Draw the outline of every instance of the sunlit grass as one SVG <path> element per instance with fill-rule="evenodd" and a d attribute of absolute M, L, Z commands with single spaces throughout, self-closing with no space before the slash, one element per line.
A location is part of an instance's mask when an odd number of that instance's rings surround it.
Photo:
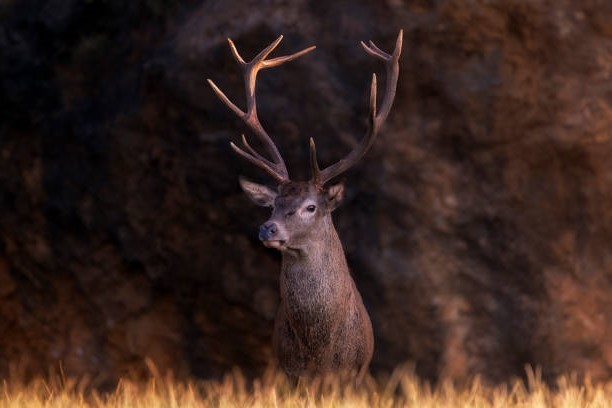
<path fill-rule="evenodd" d="M 142 407 L 153 408 L 160 407 L 354 407 L 549 407 L 571 408 L 576 407 L 612 407 L 612 381 L 605 384 L 594 384 L 587 380 L 581 382 L 570 376 L 560 378 L 555 386 L 549 387 L 542 382 L 538 371 L 528 370 L 527 384 L 521 381 L 499 386 L 488 386 L 476 378 L 465 386 L 458 386 L 446 381 L 434 387 L 420 380 L 409 369 L 399 368 L 386 380 L 372 380 L 356 389 L 332 378 L 291 386 L 283 376 L 269 370 L 262 377 L 249 383 L 237 370 L 227 375 L 221 381 L 176 381 L 169 377 L 152 379 L 144 383 L 121 381 L 113 392 L 104 393 L 91 390 L 86 381 L 81 382 L 60 378 L 44 381 L 32 381 L 27 385 L 13 383 L 9 378 L 3 381 L 0 392 L 0 407 Z"/>

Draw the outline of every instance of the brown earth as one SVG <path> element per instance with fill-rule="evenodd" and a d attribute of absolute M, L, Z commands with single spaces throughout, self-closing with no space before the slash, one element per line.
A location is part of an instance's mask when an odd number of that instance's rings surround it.
<path fill-rule="evenodd" d="M 214 96 L 204 80 L 211 77 L 242 106 L 243 80 L 225 41 L 230 36 L 247 59 L 281 33 L 286 37 L 278 53 L 289 53 L 316 43 L 316 52 L 259 77 L 259 116 L 277 142 L 295 178 L 307 178 L 307 137 L 315 137 L 322 166 L 341 158 L 365 131 L 369 76 L 380 68 L 357 44 L 373 38 L 383 49 L 391 49 L 398 28 L 404 28 L 405 40 L 397 98 L 387 123 L 368 158 L 344 177 L 349 194 L 335 221 L 355 278 L 372 318 L 377 342 L 371 371 L 380 373 L 408 360 L 424 378 L 463 378 L 478 373 L 494 383 L 523 373 L 523 364 L 542 365 L 545 380 L 573 370 L 602 380 L 612 377 L 612 5 L 605 0 L 315 2 L 299 1 L 250 2 L 147 0 L 134 1 L 8 0 L 0 3 L 0 375 L 19 368 L 25 375 L 42 373 L 61 364 L 67 375 L 91 375 L 98 384 L 115 381 L 119 376 L 147 374 L 147 358 L 161 371 L 172 370 L 178 375 L 216 376 L 234 365 L 257 374 L 272 360 L 270 335 L 277 302 L 279 256 L 256 241 L 256 228 L 267 212 L 252 206 L 238 189 L 238 174 L 267 182 L 263 174 L 232 155 L 228 145 L 245 127 Z"/>

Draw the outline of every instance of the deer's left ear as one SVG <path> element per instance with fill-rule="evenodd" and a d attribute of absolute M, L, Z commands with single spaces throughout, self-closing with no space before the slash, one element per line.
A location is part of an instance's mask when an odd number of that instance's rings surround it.
<path fill-rule="evenodd" d="M 327 206 L 329 211 L 333 211 L 339 206 L 342 201 L 344 197 L 344 186 L 341 182 L 340 184 L 333 185 L 326 189 L 325 194 Z"/>

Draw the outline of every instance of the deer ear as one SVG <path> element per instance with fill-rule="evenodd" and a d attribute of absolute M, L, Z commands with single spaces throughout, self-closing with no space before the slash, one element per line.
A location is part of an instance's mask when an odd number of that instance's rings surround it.
<path fill-rule="evenodd" d="M 334 185 L 327 188 L 325 193 L 327 205 L 329 210 L 332 211 L 336 209 L 340 204 L 343 199 L 344 195 L 344 185 L 341 183 Z"/>
<path fill-rule="evenodd" d="M 266 186 L 252 182 L 241 177 L 240 176 L 239 181 L 241 187 L 248 197 L 257 205 L 267 207 L 272 207 L 275 199 L 278 193 Z"/>

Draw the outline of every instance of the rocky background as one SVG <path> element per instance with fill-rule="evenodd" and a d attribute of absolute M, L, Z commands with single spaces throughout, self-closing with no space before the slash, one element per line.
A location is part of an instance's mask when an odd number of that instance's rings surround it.
<path fill-rule="evenodd" d="M 244 106 L 242 77 L 225 41 L 230 36 L 248 59 L 282 33 L 286 36 L 276 55 L 287 54 L 316 43 L 317 51 L 259 76 L 259 116 L 279 146 L 295 179 L 308 177 L 307 139 L 315 137 L 322 166 L 343 157 L 365 132 L 370 74 L 382 67 L 359 47 L 359 41 L 371 39 L 390 51 L 400 27 L 406 33 L 395 105 L 375 146 L 360 165 L 344 175 L 349 194 L 335 221 L 355 278 L 373 321 L 377 341 L 371 372 L 382 373 L 410 361 L 423 379 L 464 378 L 477 373 L 494 382 L 522 375 L 524 364 L 541 365 L 545 380 L 573 371 L 604 381 L 612 376 L 612 7 L 609 0 L 504 0 L 320 1 L 1 0 L 0 9 L 0 374 L 37 375 L 61 364 L 66 375 L 89 375 L 97 384 L 112 383 L 120 377 L 147 375 L 153 366 L 180 376 L 216 377 L 235 365 L 255 376 L 272 360 L 271 335 L 278 295 L 279 255 L 259 244 L 255 232 L 268 213 L 250 204 L 238 188 L 238 174 L 269 183 L 262 173 L 233 155 L 227 144 L 246 129 L 216 98 L 204 80 L 211 77 L 240 106 Z"/>

